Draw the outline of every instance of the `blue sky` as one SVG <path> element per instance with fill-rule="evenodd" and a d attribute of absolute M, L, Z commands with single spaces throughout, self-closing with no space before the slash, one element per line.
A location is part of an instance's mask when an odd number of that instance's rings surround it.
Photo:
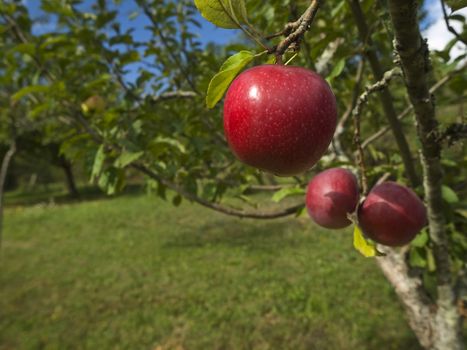
<path fill-rule="evenodd" d="M 120 5 L 118 5 L 119 15 L 118 19 L 124 29 L 130 27 L 135 28 L 135 33 L 138 37 L 143 39 L 149 35 L 144 29 L 144 26 L 149 25 L 149 21 L 144 15 L 140 15 L 132 20 L 128 19 L 131 14 L 138 10 L 138 7 L 133 0 L 122 0 Z M 224 44 L 230 41 L 238 34 L 238 30 L 229 30 L 218 28 L 199 15 L 195 18 L 201 23 L 202 29 L 194 28 L 194 30 L 200 37 L 200 41 L 204 43 L 212 42 Z M 425 5 L 428 15 L 427 22 L 422 25 L 424 27 L 432 23 L 436 22 L 440 15 L 439 11 L 430 11 L 430 9 L 434 9 L 439 0 L 426 0 Z M 40 9 L 41 0 L 23 0 L 33 17 L 37 17 L 44 14 Z M 51 17 L 49 22 L 38 24 L 33 28 L 35 34 L 40 34 L 52 30 L 55 26 L 55 21 Z M 86 10 L 91 11 L 90 6 L 94 1 L 92 0 L 84 0 L 80 10 Z M 109 5 L 114 2 L 108 1 Z"/>
<path fill-rule="evenodd" d="M 429 38 L 430 49 L 442 49 L 446 43 L 450 40 L 451 34 L 446 30 L 441 11 L 439 0 L 427 0 L 424 4 L 428 16 L 425 22 L 421 26 L 425 36 Z M 140 10 L 133 0 L 122 0 L 118 6 L 114 5 L 113 1 L 107 0 L 109 7 L 117 8 L 119 13 L 118 19 L 123 31 L 130 27 L 134 28 L 134 34 L 139 40 L 144 41 L 150 38 L 150 33 L 144 27 L 150 25 L 149 21 L 146 17 Z M 199 40 L 204 44 L 211 42 L 222 44 L 232 41 L 239 32 L 238 30 L 229 30 L 218 28 L 203 18 L 198 14 L 195 19 L 201 23 L 201 28 L 192 27 L 193 32 L 199 35 Z M 33 27 L 33 34 L 42 34 L 55 29 L 55 21 L 54 17 L 50 16 Z M 45 14 L 40 8 L 41 0 L 23 0 L 29 10 L 32 17 L 40 17 Z M 129 81 L 133 81 L 138 75 L 139 64 L 135 64 L 127 66 L 128 70 L 126 77 Z M 96 0 L 84 0 L 78 10 L 92 12 L 91 6 Z M 140 14 L 134 19 L 128 18 L 136 11 Z M 455 47 L 454 50 L 460 50 Z"/>
<path fill-rule="evenodd" d="M 141 12 L 133 0 L 122 0 L 120 5 L 113 7 L 118 8 L 119 14 L 118 18 L 123 30 L 131 27 L 135 28 L 134 35 L 143 40 L 149 37 L 149 33 L 143 27 L 150 25 L 149 21 Z M 205 44 L 209 42 L 224 44 L 232 40 L 238 34 L 238 30 L 230 30 L 218 28 L 204 19 L 201 15 L 197 15 L 196 20 L 200 22 L 202 26 L 200 29 L 193 26 L 193 31 L 198 34 L 201 42 Z M 42 34 L 55 28 L 55 21 L 53 17 L 49 17 L 47 22 L 36 24 L 33 28 L 33 34 Z M 41 0 L 23 0 L 29 10 L 32 17 L 39 17 L 44 14 L 40 7 Z M 78 9 L 91 12 L 90 5 L 96 1 L 85 0 Z M 140 14 L 132 20 L 128 17 L 137 10 Z M 108 1 L 109 5 L 114 2 Z"/>
<path fill-rule="evenodd" d="M 150 26 L 150 22 L 133 0 L 122 0 L 118 6 L 114 5 L 113 1 L 107 0 L 109 9 L 117 9 L 119 14 L 117 18 L 123 32 L 130 28 L 134 28 L 133 36 L 140 41 L 146 41 L 150 39 L 150 33 L 144 26 Z M 210 42 L 221 44 L 225 44 L 229 42 L 238 34 L 239 30 L 230 30 L 218 28 L 206 20 L 199 13 L 195 19 L 201 24 L 201 28 L 192 25 L 191 29 L 193 33 L 198 34 L 200 42 L 205 45 Z M 38 18 L 42 17 L 45 19 L 34 25 L 32 29 L 33 34 L 40 35 L 54 30 L 56 26 L 56 19 L 52 16 L 43 16 L 46 14 L 41 9 L 41 0 L 23 0 L 33 18 Z M 135 63 L 125 66 L 125 79 L 129 82 L 134 82 L 139 76 L 139 69 L 145 67 L 140 63 Z M 81 11 L 93 12 L 91 6 L 96 0 L 84 0 L 82 4 L 77 8 Z M 139 16 L 131 18 L 135 11 Z"/>

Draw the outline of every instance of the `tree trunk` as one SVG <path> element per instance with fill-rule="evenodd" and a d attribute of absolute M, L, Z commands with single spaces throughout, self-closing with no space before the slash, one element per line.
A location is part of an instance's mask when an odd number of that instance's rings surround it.
<path fill-rule="evenodd" d="M 71 162 L 67 160 L 64 156 L 60 156 L 60 165 L 64 171 L 66 182 L 66 184 L 69 196 L 73 198 L 78 198 L 79 196 L 79 192 L 78 192 L 72 167 Z"/>
<path fill-rule="evenodd" d="M 0 170 L 0 249 L 2 244 L 3 222 L 3 212 L 4 206 L 3 204 L 4 200 L 4 193 L 5 183 L 8 171 L 9 166 L 13 157 L 16 152 L 16 141 L 17 140 L 13 139 L 8 150 L 4 156 L 2 162 Z"/>
<path fill-rule="evenodd" d="M 435 258 L 437 278 L 437 290 L 436 311 L 432 320 L 432 341 L 430 346 L 423 345 L 426 349 L 441 350 L 464 350 L 462 337 L 461 316 L 457 309 L 451 273 L 446 226 L 443 214 L 443 203 L 441 191 L 442 177 L 442 169 L 440 161 L 441 153 L 441 147 L 437 139 L 438 133 L 438 125 L 435 115 L 434 101 L 427 83 L 427 74 L 430 70 L 429 53 L 427 45 L 420 33 L 417 14 L 418 8 L 418 2 L 414 0 L 389 0 L 388 4 L 395 37 L 395 48 L 399 56 L 409 97 L 414 109 L 417 125 L 417 132 L 421 146 L 420 150 L 423 174 L 423 183 L 428 212 L 429 232 Z M 417 322 L 425 322 L 422 318 Z"/>
<path fill-rule="evenodd" d="M 433 320 L 435 313 L 435 306 L 429 296 L 424 289 L 422 278 L 418 275 L 414 275 L 409 269 L 404 252 L 398 252 L 394 249 L 382 246 L 378 246 L 378 250 L 385 253 L 386 256 L 377 258 L 377 263 L 385 276 L 393 286 L 397 295 L 402 303 L 406 312 L 408 318 L 408 322 L 415 334 L 420 344 L 426 349 L 431 349 L 433 341 Z"/>

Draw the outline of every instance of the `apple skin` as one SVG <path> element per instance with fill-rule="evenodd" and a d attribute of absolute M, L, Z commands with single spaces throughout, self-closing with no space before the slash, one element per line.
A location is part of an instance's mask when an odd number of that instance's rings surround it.
<path fill-rule="evenodd" d="M 363 232 L 370 238 L 376 242 L 389 246 L 401 246 L 410 242 L 416 235 L 427 223 L 427 216 L 426 209 L 423 203 L 412 190 L 404 186 L 393 182 L 389 181 L 378 185 L 373 188 L 359 208 L 358 215 L 359 224 Z"/>
<path fill-rule="evenodd" d="M 301 67 L 277 65 L 261 65 L 249 69 L 240 74 L 232 83 L 227 92 L 224 104 L 224 130 L 229 146 L 238 159 L 249 165 L 280 176 L 290 176 L 300 174 L 314 165 L 327 149 L 331 141 L 336 127 L 337 117 L 337 110 L 335 97 L 326 81 L 316 73 Z"/>
<path fill-rule="evenodd" d="M 308 184 L 306 196 L 306 207 L 311 218 L 319 225 L 331 229 L 340 229 L 348 226 L 352 223 L 347 217 L 347 213 L 353 213 L 357 207 L 359 200 L 359 192 L 357 180 L 353 173 L 346 169 L 340 168 L 331 168 L 316 175 Z"/>

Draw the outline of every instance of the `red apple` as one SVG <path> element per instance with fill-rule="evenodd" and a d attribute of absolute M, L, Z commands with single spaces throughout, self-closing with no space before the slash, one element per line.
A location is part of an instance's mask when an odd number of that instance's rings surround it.
<path fill-rule="evenodd" d="M 309 182 L 306 197 L 306 204 L 310 217 L 319 225 L 327 228 L 334 229 L 344 228 L 352 223 L 347 217 L 347 213 L 353 213 L 358 205 L 359 197 L 358 183 L 356 177 L 348 170 L 341 168 L 331 168 L 318 174 Z"/>
<path fill-rule="evenodd" d="M 388 181 L 374 187 L 370 192 L 367 197 L 359 208 L 358 217 L 360 226 L 364 234 L 376 242 L 389 246 L 401 246 L 406 244 L 412 240 L 415 236 L 427 223 L 427 218 L 426 209 L 423 203 L 411 189 L 396 183 Z"/>
<path fill-rule="evenodd" d="M 240 74 L 232 83 L 227 92 L 224 105 L 224 130 L 229 146 L 238 159 L 251 166 L 282 176 L 290 176 L 304 172 L 316 163 L 327 149 L 333 136 L 336 126 L 337 114 L 335 97 L 326 81 L 316 73 L 301 67 L 277 65 L 261 65 L 249 69 Z"/>

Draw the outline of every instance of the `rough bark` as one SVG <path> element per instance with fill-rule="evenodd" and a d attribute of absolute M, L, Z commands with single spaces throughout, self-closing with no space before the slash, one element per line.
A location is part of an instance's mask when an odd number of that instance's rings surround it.
<path fill-rule="evenodd" d="M 438 125 L 435 115 L 435 108 L 433 98 L 429 91 L 427 80 L 427 74 L 430 69 L 428 48 L 420 33 L 417 19 L 418 2 L 414 0 L 389 0 L 389 10 L 394 30 L 395 40 L 395 48 L 399 56 L 409 97 L 414 109 L 417 125 L 417 131 L 421 146 L 421 158 L 423 174 L 423 182 L 428 212 L 429 233 L 433 244 L 437 276 L 437 309 L 433 322 L 433 330 L 432 345 L 426 348 L 440 350 L 463 350 L 461 326 L 461 318 L 456 308 L 455 295 L 452 283 L 447 236 L 443 214 L 443 204 L 441 192 L 442 176 L 442 170 L 440 162 L 441 148 L 437 141 Z"/>
<path fill-rule="evenodd" d="M 423 283 L 420 276 L 411 274 L 405 259 L 404 252 L 398 252 L 394 249 L 389 248 L 382 246 L 378 246 L 378 250 L 385 253 L 386 256 L 377 258 L 377 262 L 385 276 L 395 288 L 395 291 L 402 303 L 408 317 L 408 321 L 417 338 L 422 346 L 428 349 L 431 347 L 433 334 L 432 329 L 432 321 L 434 313 L 434 306 L 428 295 L 423 287 Z"/>
<path fill-rule="evenodd" d="M 393 98 L 388 88 L 385 88 L 380 91 L 379 96 L 383 107 L 384 113 L 389 124 L 399 149 L 402 160 L 403 161 L 407 176 L 410 182 L 415 188 L 419 183 L 419 179 L 416 172 L 414 163 L 410 149 L 405 136 L 400 122 L 397 117 L 397 113 L 393 104 Z M 367 47 L 365 51 L 366 56 L 376 80 L 377 81 L 381 80 L 385 71 L 381 65 L 376 52 L 372 47 L 373 47 L 367 23 L 359 2 L 359 0 L 349 0 L 350 7 L 356 23 L 361 41 L 366 44 Z"/>

